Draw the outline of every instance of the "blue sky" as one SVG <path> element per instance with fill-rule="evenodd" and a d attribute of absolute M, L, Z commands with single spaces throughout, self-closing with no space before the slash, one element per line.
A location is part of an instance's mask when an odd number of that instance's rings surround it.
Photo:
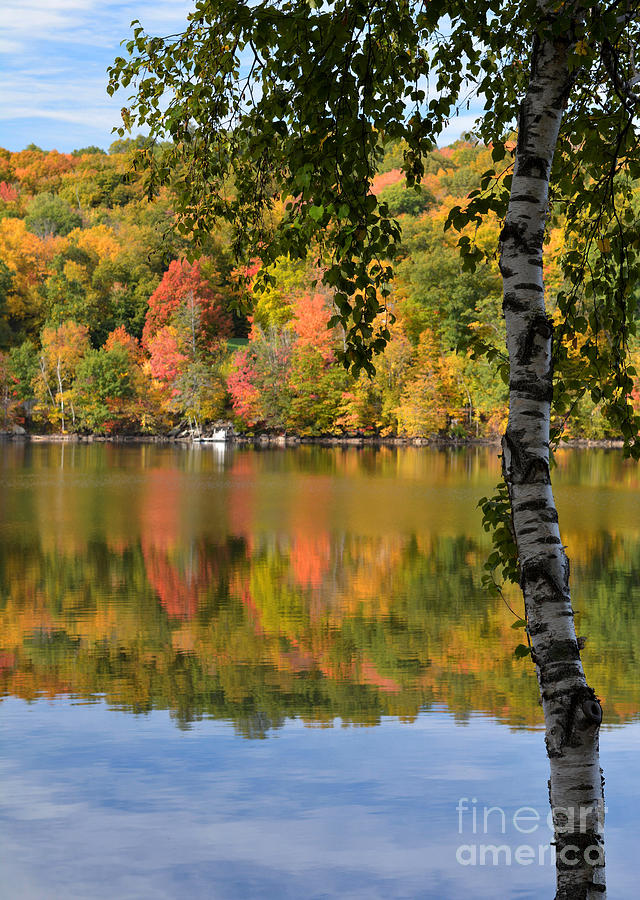
<path fill-rule="evenodd" d="M 119 110 L 124 104 L 125 93 L 110 99 L 106 92 L 106 70 L 120 50 L 120 41 L 130 36 L 130 21 L 138 17 L 149 31 L 158 34 L 169 34 L 183 29 L 187 14 L 193 7 L 192 0 L 1 0 L 0 59 L 0 145 L 12 151 L 21 150 L 32 141 L 45 149 L 56 149 L 62 152 L 93 144 L 106 148 L 116 138 L 110 132 L 119 122 Z"/>
<path fill-rule="evenodd" d="M 106 92 L 106 70 L 120 50 L 120 41 L 130 36 L 130 21 L 137 17 L 151 34 L 168 34 L 183 30 L 188 12 L 193 8 L 193 0 L 1 0 L 0 63 L 0 146 L 15 152 L 33 142 L 45 149 L 54 149 L 64 152 L 90 145 L 97 145 L 106 149 L 115 138 L 111 129 L 120 123 L 119 111 L 128 95 L 123 90 L 110 99 Z M 473 124 L 474 115 L 465 115 L 456 120 L 443 136 L 441 143 L 450 143 Z"/>

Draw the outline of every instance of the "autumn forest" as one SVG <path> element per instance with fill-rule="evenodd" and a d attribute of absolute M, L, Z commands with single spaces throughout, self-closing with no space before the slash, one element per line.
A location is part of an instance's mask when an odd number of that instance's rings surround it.
<path fill-rule="evenodd" d="M 449 211 L 479 186 L 482 174 L 492 165 L 490 149 L 464 141 L 430 153 L 421 190 L 406 189 L 401 172 L 402 146 L 389 148 L 371 188 L 402 224 L 403 240 L 397 259 L 387 324 L 393 337 L 377 360 L 375 377 L 347 374 L 334 355 L 344 340 L 339 328 L 326 328 L 334 312 L 331 293 L 321 282 L 323 260 L 312 253 L 304 263 L 283 258 L 273 267 L 271 285 L 260 293 L 252 291 L 257 261 L 236 259 L 223 226 L 194 257 L 189 238 L 175 221 L 170 187 L 152 195 L 133 164 L 142 140 L 116 140 L 107 153 L 94 146 L 64 154 L 31 146 L 20 152 L 0 151 L 0 426 L 44 433 L 117 434 L 164 434 L 182 423 L 196 429 L 219 420 L 232 421 L 238 431 L 253 434 L 400 436 L 410 438 L 486 438 L 500 434 L 506 419 L 506 388 L 496 369 L 473 349 L 504 345 L 499 271 L 495 258 L 472 273 L 462 268 L 455 234 L 443 228 Z M 618 436 L 590 398 L 585 397 L 562 423 L 567 437 L 609 438 Z M 560 228 L 550 228 L 547 279 L 551 306 L 562 281 Z M 471 237 L 485 250 L 496 247 L 499 224 L 488 215 Z"/>

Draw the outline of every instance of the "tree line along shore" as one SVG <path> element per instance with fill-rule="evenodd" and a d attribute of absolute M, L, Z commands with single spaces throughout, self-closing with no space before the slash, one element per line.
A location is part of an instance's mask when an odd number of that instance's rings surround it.
<path fill-rule="evenodd" d="M 491 165 L 491 149 L 466 140 L 430 153 L 420 191 L 403 186 L 401 144 L 388 149 L 371 189 L 385 201 L 402 226 L 403 242 L 393 262 L 395 273 L 388 326 L 392 339 L 377 359 L 374 377 L 349 375 L 335 357 L 345 339 L 339 327 L 326 327 L 335 312 L 331 291 L 320 283 L 323 261 L 311 253 L 306 261 L 279 260 L 273 267 L 271 285 L 261 293 L 251 291 L 258 266 L 254 259 L 236 259 L 224 226 L 194 256 L 189 234 L 183 233 L 173 211 L 171 186 L 149 196 L 141 178 L 132 171 L 132 158 L 144 139 L 116 141 L 107 152 L 93 146 L 65 154 L 32 146 L 16 154 L 0 149 L 0 431 L 7 435 L 188 439 L 209 435 L 217 422 L 230 423 L 235 441 L 274 445 L 308 441 L 350 444 L 494 441 L 505 427 L 508 389 L 487 358 L 475 358 L 474 345 L 504 345 L 501 283 L 496 259 L 472 273 L 463 270 L 455 237 L 443 229 L 449 211 L 479 186 L 482 173 Z M 619 437 L 598 404 L 586 395 L 561 417 L 566 440 L 613 442 Z M 552 316 L 555 293 L 563 287 L 561 231 L 551 224 L 545 274 Z M 496 246 L 500 223 L 489 215 L 473 236 L 480 247 Z"/>

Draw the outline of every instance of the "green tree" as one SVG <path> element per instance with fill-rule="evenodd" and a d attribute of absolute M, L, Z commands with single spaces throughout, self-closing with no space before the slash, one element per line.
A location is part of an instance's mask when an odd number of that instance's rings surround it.
<path fill-rule="evenodd" d="M 215 354 L 209 354 L 207 359 L 195 357 L 186 361 L 181 371 L 173 383 L 171 406 L 190 421 L 197 431 L 203 423 L 214 421 L 223 415 L 226 401 L 226 388 L 222 372 L 222 355 L 219 351 Z"/>
<path fill-rule="evenodd" d="M 34 395 L 33 383 L 39 371 L 39 359 L 37 350 L 31 341 L 25 340 L 20 346 L 12 348 L 9 354 L 11 372 L 14 378 L 16 398 L 20 401 L 27 401 L 32 399 Z"/>
<path fill-rule="evenodd" d="M 435 206 L 435 198 L 431 192 L 423 189 L 417 190 L 408 190 L 402 182 L 385 188 L 379 193 L 379 199 L 387 204 L 389 212 L 392 216 L 405 215 L 416 216 Z"/>
<path fill-rule="evenodd" d="M 42 193 L 35 196 L 28 206 L 25 221 L 28 229 L 39 237 L 44 238 L 54 235 L 65 236 L 76 227 L 80 227 L 82 223 L 81 216 L 72 210 L 68 203 L 56 194 L 48 193 Z"/>
<path fill-rule="evenodd" d="M 334 431 L 338 411 L 348 380 L 345 371 L 324 358 L 320 351 L 310 346 L 298 346 L 293 349 L 288 376 L 289 402 L 285 423 L 288 429 L 297 434 L 322 434 Z"/>
<path fill-rule="evenodd" d="M 70 408 L 72 424 L 75 428 L 76 420 L 72 388 L 78 366 L 85 355 L 90 349 L 87 327 L 72 320 L 67 320 L 56 328 L 44 328 L 41 337 L 42 348 L 39 360 L 39 371 L 34 383 L 34 392 L 41 405 L 41 409 L 46 410 L 49 418 L 54 420 L 59 419 L 61 432 L 65 432 Z"/>
<path fill-rule="evenodd" d="M 59 254 L 53 259 L 44 288 L 47 324 L 52 324 L 56 325 L 70 319 L 77 321 L 84 321 L 87 304 L 87 285 L 84 278 L 84 268 L 89 262 L 88 254 L 71 247 L 65 253 Z M 74 263 L 72 273 L 66 264 L 70 261 Z"/>
<path fill-rule="evenodd" d="M 0 259 L 0 350 L 8 346 L 11 338 L 11 330 L 8 322 L 7 299 L 13 283 L 13 274 L 7 265 Z"/>
<path fill-rule="evenodd" d="M 123 417 L 123 402 L 132 398 L 134 393 L 130 356 L 126 349 L 118 344 L 109 349 L 89 350 L 77 366 L 73 388 L 73 396 L 77 422 L 80 427 L 86 427 L 92 431 L 103 432 L 107 423 Z"/>
<path fill-rule="evenodd" d="M 72 156 L 77 157 L 85 155 L 105 155 L 105 151 L 101 148 L 95 145 L 91 145 L 83 148 L 72 150 Z"/>
<path fill-rule="evenodd" d="M 471 333 L 469 329 L 473 323 L 479 323 L 492 331 L 491 341 L 495 345 L 504 346 L 504 330 L 501 313 L 501 293 L 500 276 L 495 262 L 483 266 L 473 273 L 465 269 L 455 242 L 443 233 L 443 221 L 441 216 L 435 217 L 428 216 L 417 222 L 405 222 L 403 230 L 403 242 L 408 254 L 396 264 L 396 293 L 402 300 L 402 317 L 407 333 L 413 342 L 417 343 L 420 333 L 437 325 L 444 347 L 450 349 L 468 343 Z M 494 241 L 499 229 L 491 227 L 488 238 Z"/>

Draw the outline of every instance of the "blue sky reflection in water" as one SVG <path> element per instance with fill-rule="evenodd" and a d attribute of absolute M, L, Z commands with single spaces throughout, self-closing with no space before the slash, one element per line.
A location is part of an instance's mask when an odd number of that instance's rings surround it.
<path fill-rule="evenodd" d="M 292 721 L 267 740 L 245 741 L 224 723 L 200 722 L 188 731 L 179 731 L 163 711 L 137 718 L 107 709 L 104 704 L 78 707 L 62 701 L 40 701 L 31 708 L 14 699 L 5 703 L 3 722 L 15 738 L 2 751 L 0 817 L 2 833 L 2 897 L 41 898 L 59 896 L 78 898 L 269 897 L 473 898 L 551 896 L 551 866 L 457 866 L 455 853 L 460 844 L 507 843 L 514 854 L 518 846 L 546 844 L 550 835 L 543 820 L 532 835 L 518 834 L 511 818 L 520 806 L 531 806 L 546 817 L 546 760 L 540 752 L 540 732 L 513 732 L 485 717 L 474 717 L 463 728 L 439 710 L 410 725 L 385 720 L 379 728 L 313 729 Z M 628 791 L 626 773 L 637 751 L 639 728 L 636 724 L 605 733 L 604 763 L 608 774 L 608 859 L 611 896 L 634 898 L 636 885 L 630 863 L 634 858 L 633 825 L 637 818 L 638 791 Z M 478 817 L 478 835 L 473 835 L 470 814 L 463 814 L 463 835 L 459 835 L 458 797 L 477 798 L 477 807 L 500 805 L 507 815 L 505 836 L 493 812 L 487 837 Z"/>
<path fill-rule="evenodd" d="M 446 454 L 427 451 L 255 453 L 241 451 L 221 457 L 171 448 L 66 447 L 5 448 L 0 475 L 2 514 L 2 743 L 0 747 L 0 898 L 355 897 L 379 898 L 536 897 L 553 895 L 553 867 L 538 865 L 539 845 L 547 844 L 547 760 L 526 669 L 508 656 L 518 637 L 498 606 L 474 594 L 484 547 L 472 503 L 496 478 L 492 452 Z M 611 454 L 573 455 L 560 459 L 558 492 L 573 553 L 580 624 L 596 647 L 585 657 L 617 726 L 603 732 L 603 765 L 606 772 L 608 881 L 611 897 L 636 897 L 637 878 L 632 827 L 637 817 L 638 685 L 634 628 L 640 524 L 635 468 Z M 456 848 L 486 843 L 535 849 L 532 865 L 460 866 Z M 531 834 L 517 832 L 512 816 L 523 805 L 538 811 L 541 821 Z M 505 835 L 494 812 L 485 836 L 481 809 L 498 806 L 505 811 Z M 461 564 L 469 569 L 466 582 L 453 580 Z M 341 709 L 360 726 L 342 727 Z M 468 595 L 447 596 L 447 582 Z M 460 835 L 459 799 L 467 797 Z M 479 813 L 473 835 L 473 797 Z"/>

